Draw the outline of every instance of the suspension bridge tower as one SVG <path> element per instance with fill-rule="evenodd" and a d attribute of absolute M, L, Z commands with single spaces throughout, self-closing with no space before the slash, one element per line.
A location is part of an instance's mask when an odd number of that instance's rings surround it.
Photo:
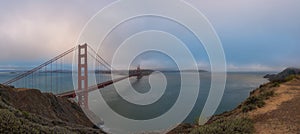
<path fill-rule="evenodd" d="M 88 109 L 88 72 L 87 55 L 87 44 L 83 44 L 78 46 L 78 93 L 78 102 L 80 106 L 84 109 Z"/>

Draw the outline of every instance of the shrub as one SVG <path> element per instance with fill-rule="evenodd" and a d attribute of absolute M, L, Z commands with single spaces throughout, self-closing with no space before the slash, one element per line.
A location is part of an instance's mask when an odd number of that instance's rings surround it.
<path fill-rule="evenodd" d="M 261 93 L 257 96 L 252 96 L 247 99 L 242 106 L 242 112 L 245 112 L 243 113 L 256 109 L 257 107 L 259 108 L 263 107 L 265 104 L 266 103 L 263 101 L 268 99 L 275 94 L 274 91 L 270 91 Z"/>
<path fill-rule="evenodd" d="M 255 106 L 261 103 L 262 100 L 263 102 L 263 99 L 259 96 L 252 96 L 248 98 L 247 99 L 245 102 L 246 105 L 255 105 Z"/>
<path fill-rule="evenodd" d="M 284 80 L 285 81 L 290 81 L 297 77 L 296 75 L 291 75 L 287 76 Z"/>
<path fill-rule="evenodd" d="M 29 113 L 26 111 L 22 111 L 23 115 L 27 118 L 29 117 Z"/>
<path fill-rule="evenodd" d="M 254 129 L 252 120 L 248 118 L 237 118 L 229 119 L 222 118 L 224 119 L 220 119 L 210 124 L 207 124 L 203 126 L 201 126 L 193 130 L 191 133 L 196 134 L 224 134 L 243 133 L 253 133 Z"/>
<path fill-rule="evenodd" d="M 245 112 L 243 113 L 256 109 L 256 106 L 252 104 L 250 105 L 243 105 L 242 108 L 242 112 Z"/>
<path fill-rule="evenodd" d="M 14 113 L 19 111 L 15 111 L 6 109 L 0 109 L 0 133 L 72 133 L 68 129 L 61 127 L 44 126 L 41 124 L 35 123 L 21 117 L 18 117 L 14 115 L 17 113 Z M 31 117 L 30 113 L 22 112 L 29 115 L 26 116 Z"/>
<path fill-rule="evenodd" d="M 271 87 L 280 87 L 280 84 L 278 82 L 274 82 Z"/>
<path fill-rule="evenodd" d="M 259 100 L 256 104 L 256 105 L 258 108 L 262 108 L 265 104 L 265 103 L 262 99 L 260 102 Z"/>
<path fill-rule="evenodd" d="M 260 95 L 260 97 L 264 100 L 266 100 L 275 95 L 275 92 L 273 91 L 267 91 L 269 92 L 265 92 Z"/>

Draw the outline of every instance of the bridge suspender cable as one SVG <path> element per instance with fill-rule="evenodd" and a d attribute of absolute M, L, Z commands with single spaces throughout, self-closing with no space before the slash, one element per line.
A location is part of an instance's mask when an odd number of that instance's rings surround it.
<path fill-rule="evenodd" d="M 51 63 L 51 69 L 52 67 L 52 63 L 62 58 L 68 54 L 72 52 L 76 49 L 78 48 L 74 47 L 70 49 L 48 61 L 22 74 L 18 75 L 18 76 L 3 83 L 4 85 L 8 85 L 21 79 L 28 76 L 28 75 L 32 75 L 35 72 L 45 67 L 45 71 L 47 74 L 47 65 L 50 65 Z M 112 66 L 107 62 L 99 55 L 96 52 L 93 48 L 87 45 L 96 56 L 94 57 L 95 56 L 91 56 L 96 59 L 95 60 L 101 64 L 107 69 L 111 71 L 114 70 Z M 52 84 L 52 77 L 50 80 Z M 46 85 L 47 83 L 47 78 L 46 80 Z M 53 73 L 49 74 L 52 75 L 52 74 Z M 28 83 L 26 82 L 25 82 L 26 84 Z M 50 86 L 51 88 L 53 87 L 51 86 Z"/>
<path fill-rule="evenodd" d="M 87 53 L 92 57 L 99 63 L 101 64 L 99 65 L 105 66 L 103 67 L 109 70 L 111 70 L 110 67 L 109 67 L 103 63 L 98 59 L 95 57 L 89 52 Z"/>
<path fill-rule="evenodd" d="M 75 47 L 74 47 L 70 49 L 61 54 L 46 62 L 33 69 L 26 72 L 22 74 L 21 74 L 14 78 L 10 80 L 3 83 L 4 85 L 8 85 L 25 77 L 35 72 L 48 65 L 59 59 L 72 52 L 77 48 Z"/>
<path fill-rule="evenodd" d="M 46 75 L 45 78 L 45 89 L 46 89 L 50 88 L 51 92 L 55 91 L 54 89 L 56 88 L 56 92 L 57 96 L 68 97 L 74 97 L 76 96 L 75 91 L 71 91 L 62 93 L 58 93 L 58 84 L 62 84 L 60 79 L 59 83 L 57 77 L 60 77 L 57 73 L 58 69 L 62 72 L 63 72 L 64 57 L 78 49 L 79 50 L 84 50 L 85 52 L 83 53 L 79 52 L 78 55 L 78 59 L 80 59 L 78 63 L 78 83 L 79 83 L 77 91 L 79 93 L 79 103 L 86 108 L 88 108 L 88 92 L 99 89 L 114 83 L 130 77 L 137 76 L 139 80 L 141 76 L 141 72 L 139 67 L 138 66 L 137 71 L 126 76 L 112 80 L 107 81 L 93 86 L 88 87 L 88 83 L 87 76 L 88 72 L 87 63 L 87 54 L 92 54 L 87 51 L 87 47 L 88 47 L 97 55 L 95 56 L 91 55 L 95 60 L 109 70 L 112 71 L 113 69 L 109 63 L 107 62 L 99 55 L 91 47 L 86 44 L 82 45 L 77 46 L 79 47 L 74 47 L 57 56 L 50 60 L 22 74 L 21 74 L 14 78 L 2 84 L 7 85 L 17 81 L 25 77 L 24 81 L 25 87 L 29 84 L 31 83 L 32 86 L 36 84 L 33 80 L 36 76 L 33 74 L 36 72 L 42 71 L 43 67 L 44 68 L 45 74 L 41 76 Z M 51 79 L 47 79 L 47 74 L 49 68 L 46 67 L 49 65 L 51 70 L 50 74 Z M 30 77 L 26 79 L 28 75 L 33 75 L 31 76 L 31 80 L 30 82 Z M 57 64 L 59 64 L 58 63 L 60 59 L 60 70 L 59 68 Z M 81 62 L 81 58 L 83 58 L 85 62 L 81 63 Z M 56 69 L 54 73 L 56 74 L 52 74 L 52 72 L 54 68 Z M 56 81 L 52 80 L 52 77 L 56 77 Z M 84 75 L 83 77 L 81 71 L 84 71 Z M 54 82 L 57 86 L 52 86 L 53 84 Z M 50 86 L 48 85 L 48 81 L 50 81 Z M 84 67 L 84 70 L 82 70 L 82 67 Z M 84 84 L 81 83 L 84 82 Z"/>
<path fill-rule="evenodd" d="M 91 49 L 93 53 L 94 52 L 96 56 L 102 60 L 102 62 L 97 59 L 96 58 L 96 57 L 91 56 L 95 59 L 96 59 L 96 61 L 103 65 L 109 70 L 115 70 L 111 65 L 98 54 L 92 47 L 88 46 L 90 49 L 90 51 Z"/>

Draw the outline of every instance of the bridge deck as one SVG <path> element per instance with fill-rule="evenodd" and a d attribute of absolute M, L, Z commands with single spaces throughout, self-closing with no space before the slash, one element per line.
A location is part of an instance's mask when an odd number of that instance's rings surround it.
<path fill-rule="evenodd" d="M 112 80 L 107 81 L 102 83 L 100 83 L 96 85 L 88 87 L 88 92 L 90 92 L 103 88 L 112 84 L 118 82 L 127 78 L 128 78 L 132 77 L 137 76 L 138 78 L 142 76 L 139 74 L 133 74 L 126 76 L 122 77 Z M 84 90 L 72 90 L 74 91 L 63 92 L 65 93 L 56 94 L 56 96 L 60 97 L 75 98 L 76 96 L 76 94 L 84 92 L 87 92 Z"/>

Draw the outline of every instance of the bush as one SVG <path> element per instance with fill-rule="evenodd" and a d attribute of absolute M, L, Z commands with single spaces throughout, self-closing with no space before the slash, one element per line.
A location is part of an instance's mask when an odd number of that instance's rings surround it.
<path fill-rule="evenodd" d="M 258 103 L 256 104 L 258 108 L 263 108 L 261 107 L 265 106 L 265 102 L 263 101 L 258 101 L 260 102 L 256 102 Z"/>
<path fill-rule="evenodd" d="M 257 105 L 262 106 L 264 105 L 263 98 L 260 96 L 252 96 L 248 98 L 245 102 L 246 105 L 250 105 L 259 106 Z"/>
<path fill-rule="evenodd" d="M 258 107 L 263 107 L 265 104 L 262 99 L 261 97 L 256 96 L 252 96 L 247 99 L 242 107 L 242 112 L 246 112 L 256 109 Z"/>
<path fill-rule="evenodd" d="M 271 87 L 280 87 L 280 84 L 278 82 L 274 82 Z"/>
<path fill-rule="evenodd" d="M 275 94 L 274 91 L 270 91 L 261 93 L 257 96 L 252 96 L 248 98 L 247 99 L 242 106 L 242 112 L 245 112 L 243 113 L 256 109 L 257 107 L 259 108 L 263 107 L 265 104 L 264 100 L 267 100 L 268 99 Z"/>
<path fill-rule="evenodd" d="M 253 123 L 251 119 L 247 118 L 239 118 L 227 119 L 223 118 L 225 119 L 220 119 L 210 124 L 207 124 L 203 126 L 201 126 L 193 130 L 191 133 L 196 134 L 224 134 L 243 133 L 253 133 L 254 129 Z"/>
<path fill-rule="evenodd" d="M 42 123 L 32 121 L 37 119 L 37 117 L 33 116 L 29 113 L 24 111 L 20 111 L 12 108 L 10 109 L 0 109 L 0 133 L 71 133 L 71 131 L 63 127 L 54 127 L 51 125 L 45 125 L 45 127 Z"/>
<path fill-rule="evenodd" d="M 22 112 L 26 119 L 27 118 L 29 117 L 29 113 L 26 111 L 22 111 Z"/>
<path fill-rule="evenodd" d="M 242 108 L 242 112 L 246 113 L 246 112 L 256 109 L 256 106 L 252 104 L 250 105 L 243 105 Z"/>
<path fill-rule="evenodd" d="M 260 95 L 260 97 L 264 100 L 266 100 L 275 95 L 274 91 L 267 91 L 269 92 L 265 92 Z"/>
<path fill-rule="evenodd" d="M 291 75 L 287 76 L 284 80 L 285 81 L 290 81 L 297 77 L 296 75 Z"/>

